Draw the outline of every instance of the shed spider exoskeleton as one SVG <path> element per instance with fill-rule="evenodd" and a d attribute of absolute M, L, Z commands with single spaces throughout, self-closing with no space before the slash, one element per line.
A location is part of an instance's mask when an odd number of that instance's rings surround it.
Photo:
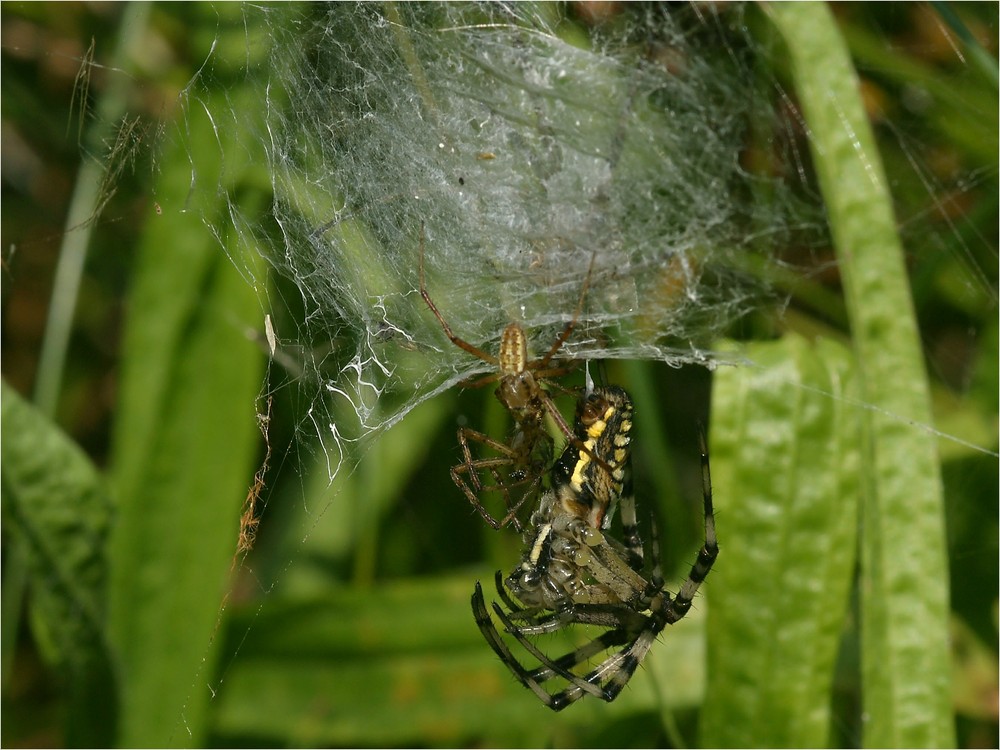
<path fill-rule="evenodd" d="M 577 306 L 572 317 L 543 357 L 529 361 L 526 335 L 521 325 L 511 322 L 503 331 L 497 356 L 493 356 L 455 335 L 427 292 L 424 274 L 424 232 L 421 224 L 419 272 L 420 293 L 452 343 L 476 357 L 496 367 L 497 372 L 465 384 L 469 387 L 480 387 L 498 380 L 495 396 L 510 414 L 515 424 L 512 438 L 506 444 L 472 428 L 462 427 L 457 432 L 463 460 L 451 468 L 450 473 L 453 480 L 484 519 L 496 530 L 511 522 L 520 531 L 524 529 L 516 514 L 524 504 L 535 496 L 552 458 L 552 439 L 544 427 L 544 416 L 548 413 L 560 431 L 573 441 L 573 433 L 543 386 L 546 379 L 569 373 L 574 365 L 552 366 L 552 360 L 571 335 L 581 312 L 589 284 L 593 261 L 584 281 Z M 505 515 L 497 520 L 479 498 L 484 492 L 498 492 L 503 499 Z M 469 441 L 482 444 L 499 455 L 473 459 Z M 494 479 L 492 484 L 485 484 L 480 478 L 480 472 L 485 472 Z"/>
<path fill-rule="evenodd" d="M 637 530 L 635 504 L 627 485 L 612 481 L 594 493 L 592 507 L 612 508 L 617 500 L 621 507 L 624 544 L 604 532 L 610 524 L 606 519 L 596 528 L 572 501 L 584 494 L 553 472 L 553 489 L 545 493 L 532 519 L 521 564 L 504 579 L 498 570 L 495 582 L 502 604 L 491 604 L 504 629 L 540 665 L 530 670 L 517 659 L 496 627 L 487 609 L 480 583 L 476 583 L 472 606 L 476 622 L 490 646 L 522 684 L 534 692 L 549 708 L 558 711 L 587 694 L 613 702 L 629 680 L 661 631 L 685 616 L 700 585 L 709 572 L 718 554 L 715 532 L 708 454 L 702 437 L 702 465 L 705 541 L 686 579 L 675 596 L 666 591 L 660 569 L 658 539 L 654 524 L 649 547 L 650 565 L 645 568 L 643 544 Z M 555 633 L 577 623 L 606 629 L 584 645 L 557 658 L 547 657 L 533 642 L 534 636 Z M 612 456 L 604 456 L 615 469 L 628 463 L 627 440 L 617 440 L 623 428 L 606 421 L 604 432 L 611 435 L 606 445 L 625 443 L 624 461 L 618 465 Z M 576 669 L 604 653 L 611 653 L 588 672 Z M 567 686 L 551 693 L 545 684 L 557 677 Z M 579 454 L 580 471 L 587 473 L 587 454 Z M 598 466 L 591 466 L 589 471 L 604 471 Z"/>

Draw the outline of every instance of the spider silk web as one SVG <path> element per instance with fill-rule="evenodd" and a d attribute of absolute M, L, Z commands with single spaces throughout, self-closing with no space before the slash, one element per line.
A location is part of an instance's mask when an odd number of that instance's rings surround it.
<path fill-rule="evenodd" d="M 299 428 L 324 446 L 333 478 L 348 444 L 390 427 L 419 403 L 490 366 L 450 343 L 417 291 L 422 226 L 428 292 L 456 334 L 491 355 L 496 352 L 501 331 L 512 320 L 525 328 L 539 356 L 573 316 L 592 262 L 588 291 L 575 333 L 559 355 L 577 359 L 655 359 L 672 364 L 717 362 L 709 342 L 774 296 L 768 282 L 777 247 L 824 245 L 821 215 L 790 188 L 783 175 L 803 172 L 794 152 L 783 153 L 773 80 L 759 80 L 741 10 L 644 10 L 628 13 L 603 32 L 586 35 L 567 26 L 557 6 L 453 4 L 331 5 L 291 14 L 247 9 L 263 15 L 270 43 L 261 128 L 274 192 L 273 227 L 252 226 L 233 202 L 230 219 L 246 234 L 269 233 L 257 245 L 283 281 L 266 302 L 273 358 L 293 373 L 311 406 Z M 753 172 L 744 164 L 755 127 L 788 162 Z"/>

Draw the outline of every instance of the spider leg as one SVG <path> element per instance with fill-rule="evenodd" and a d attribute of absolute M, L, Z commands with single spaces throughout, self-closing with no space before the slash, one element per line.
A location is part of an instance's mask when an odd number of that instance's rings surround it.
<path fill-rule="evenodd" d="M 459 465 L 467 470 L 476 489 L 480 491 L 481 485 L 474 469 L 476 467 L 495 465 L 497 461 L 504 463 L 510 463 L 517 458 L 515 451 L 505 444 L 493 439 L 481 432 L 463 426 L 456 432 L 462 454 L 463 462 Z M 480 443 L 503 455 L 498 459 L 487 459 L 473 460 L 469 446 L 470 440 Z"/>
<path fill-rule="evenodd" d="M 629 562 L 633 569 L 641 570 L 644 560 L 644 553 L 643 542 L 638 528 L 635 499 L 630 486 L 627 486 L 618 504 L 621 510 L 622 532 L 625 547 L 628 553 Z"/>
<path fill-rule="evenodd" d="M 703 430 L 699 434 L 700 440 L 703 496 L 705 540 L 689 573 L 687 578 L 672 601 L 668 603 L 665 614 L 667 623 L 671 624 L 683 618 L 690 609 L 693 598 L 710 571 L 718 555 L 719 550 L 716 537 L 709 458 L 705 436 Z"/>
<path fill-rule="evenodd" d="M 554 711 L 559 711 L 573 701 L 562 701 L 558 700 L 545 690 L 539 682 L 531 677 L 531 673 L 523 667 L 510 650 L 497 630 L 486 607 L 481 585 L 477 580 L 471 602 L 475 621 L 487 642 L 499 658 L 510 670 L 520 683 L 534 692 L 539 699 Z"/>
<path fill-rule="evenodd" d="M 617 627 L 596 637 L 586 644 L 553 661 L 560 667 L 568 669 L 585 662 L 602 652 L 629 642 L 633 636 L 629 628 Z"/>
<path fill-rule="evenodd" d="M 535 690 L 535 687 L 548 696 L 547 705 L 554 710 L 560 710 L 570 703 L 582 697 L 584 692 L 600 698 L 602 694 L 601 688 L 588 682 L 561 666 L 541 652 L 521 631 L 498 604 L 494 603 L 493 608 L 506 629 L 527 652 L 553 673 L 569 682 L 570 686 L 560 693 L 554 694 L 547 694 L 537 680 L 518 661 L 515 674 L 525 685 Z M 509 649 L 503 643 L 503 647 L 509 655 Z"/>
<path fill-rule="evenodd" d="M 655 596 L 662 595 L 666 601 L 670 601 L 670 595 L 664 591 L 665 581 L 662 571 L 660 555 L 658 527 L 656 523 L 655 515 L 650 511 L 650 567 L 649 582 L 645 594 L 644 602 L 648 607 Z"/>
<path fill-rule="evenodd" d="M 461 464 L 451 467 L 450 472 L 451 477 L 456 486 L 463 491 L 470 503 L 487 523 L 495 529 L 499 529 L 507 522 L 508 518 L 497 521 L 479 499 L 477 493 L 482 492 L 483 488 L 476 472 L 480 469 L 490 469 L 493 462 L 501 462 L 506 463 L 506 459 L 481 459 L 468 464 Z M 475 492 L 461 475 L 464 473 L 469 473 Z M 490 487 L 486 489 L 498 489 L 502 492 L 507 489 L 499 484 L 497 488 Z M 505 506 L 510 507 L 509 496 L 505 496 Z"/>
<path fill-rule="evenodd" d="M 546 615 L 540 615 L 537 608 L 524 609 L 515 605 L 506 591 L 499 570 L 496 575 L 497 591 L 510 610 L 509 614 L 495 602 L 493 608 L 509 633 L 543 665 L 528 673 L 539 682 L 559 676 L 587 692 L 596 695 L 603 690 L 598 683 L 589 687 L 579 684 L 581 678 L 569 669 L 611 648 L 630 642 L 647 627 L 651 619 L 621 604 L 573 604 L 567 599 L 564 607 L 560 607 Z M 606 627 L 610 629 L 578 649 L 554 660 L 546 656 L 525 638 L 529 635 L 538 635 L 554 633 L 572 624 L 579 624 Z M 526 625 L 519 625 L 514 620 L 523 621 Z"/>
<path fill-rule="evenodd" d="M 508 592 L 504 584 L 503 577 L 501 571 L 497 570 L 495 574 L 495 583 L 497 591 L 505 606 L 513 613 L 536 613 L 541 610 L 537 606 L 530 609 L 521 608 L 513 599 Z"/>
<path fill-rule="evenodd" d="M 551 662 L 561 671 L 558 672 L 545 665 L 541 666 L 530 672 L 530 676 L 539 683 L 544 682 L 555 677 L 561 677 L 563 671 L 568 671 L 579 664 L 585 663 L 597 655 L 612 648 L 629 642 L 631 637 L 627 630 L 620 628 L 615 628 L 593 639 L 588 643 Z M 599 697 L 605 700 L 602 688 L 602 693 Z M 590 681 L 589 676 L 585 680 Z"/>
<path fill-rule="evenodd" d="M 574 433 L 549 395 L 543 388 L 539 388 L 539 397 L 551 417 L 559 429 L 568 439 L 573 440 L 575 439 Z"/>
<path fill-rule="evenodd" d="M 424 225 L 421 221 L 419 248 L 419 280 L 420 294 L 441 325 L 446 335 L 452 343 L 480 359 L 492 365 L 498 365 L 497 358 L 481 350 L 455 335 L 433 302 L 426 288 L 424 269 Z"/>
<path fill-rule="evenodd" d="M 577 306 L 572 319 L 569 322 L 545 356 L 539 360 L 533 369 L 543 369 L 562 346 L 572 333 L 582 310 L 587 291 L 589 287 L 592 272 L 596 257 L 596 250 L 592 255 L 588 271 L 583 284 Z"/>
<path fill-rule="evenodd" d="M 515 611 L 508 616 L 513 621 L 528 623 L 517 627 L 523 635 L 541 635 L 553 633 L 572 624 L 590 625 L 612 629 L 623 629 L 631 633 L 638 633 L 645 625 L 649 618 L 621 605 L 601 604 L 593 605 L 584 604 L 575 606 L 563 613 L 554 613 L 546 615 L 522 615 Z M 609 642 L 605 648 L 625 643 L 627 638 L 616 642 Z"/>
<path fill-rule="evenodd" d="M 520 452 L 478 431 L 463 427 L 458 430 L 458 439 L 462 453 L 462 462 L 450 468 L 450 472 L 453 482 L 461 489 L 475 509 L 496 530 L 512 522 L 518 531 L 522 531 L 522 525 L 516 514 L 525 503 L 533 497 L 531 485 L 541 485 L 541 471 L 531 471 L 531 466 L 525 466 L 526 476 L 522 479 L 506 483 L 500 475 L 499 469 L 506 466 L 518 467 L 525 460 Z M 495 519 L 478 498 L 483 490 L 500 492 L 503 496 L 506 515 L 500 520 Z M 482 444 L 503 455 L 497 457 L 474 459 L 469 446 L 469 440 Z M 494 480 L 494 485 L 484 485 L 479 477 L 479 471 L 489 471 Z M 510 489 L 525 487 L 524 491 L 516 501 L 512 499 Z M 468 481 L 462 477 L 468 475 Z"/>
<path fill-rule="evenodd" d="M 576 621 L 572 617 L 568 616 L 568 612 L 553 612 L 543 615 L 538 612 L 532 613 L 528 610 L 513 610 L 508 616 L 522 634 L 529 635 L 539 635 L 555 633 Z"/>
<path fill-rule="evenodd" d="M 499 380 L 502 376 L 498 373 L 487 374 L 477 379 L 474 375 L 458 383 L 457 386 L 462 389 L 475 388 L 479 388 L 490 384 Z"/>
<path fill-rule="evenodd" d="M 505 661 L 519 679 L 538 694 L 539 690 L 547 695 L 543 700 L 550 708 L 558 711 L 588 693 L 607 702 L 613 701 L 628 682 L 665 624 L 663 616 L 636 620 L 635 613 L 620 607 L 602 607 L 593 611 L 603 611 L 605 616 L 598 619 L 603 620 L 614 611 L 630 614 L 627 624 L 608 631 L 581 647 L 555 660 L 546 656 L 526 638 L 524 629 L 517 627 L 495 602 L 493 607 L 506 629 L 524 649 L 540 662 L 541 666 L 529 672 L 515 659 L 516 667 Z M 570 669 L 609 649 L 626 643 L 630 645 L 605 660 L 585 676 L 576 675 Z M 558 676 L 570 684 L 558 693 L 549 694 L 541 687 L 541 683 Z M 575 612 L 571 623 L 597 624 L 585 611 Z M 501 646 L 507 654 L 513 656 L 501 639 Z M 490 622 L 490 627 L 499 640 L 499 634 Z"/>
<path fill-rule="evenodd" d="M 571 372 L 579 366 L 579 360 L 574 360 L 567 361 L 565 365 L 560 364 L 559 367 L 548 368 L 539 370 L 532 366 L 541 361 L 539 360 L 527 363 L 526 369 L 531 369 L 536 379 L 545 379 L 557 377 L 565 375 Z M 571 390 L 554 384 L 548 384 L 558 388 L 565 393 Z"/>
<path fill-rule="evenodd" d="M 605 700 L 612 701 L 620 693 L 635 671 L 666 624 L 676 622 L 683 614 L 674 619 L 674 603 L 669 594 L 663 590 L 662 576 L 659 571 L 659 558 L 654 528 L 652 551 L 654 571 L 651 581 L 645 581 L 640 577 L 632 584 L 636 595 L 631 605 L 622 608 L 618 617 L 618 626 L 623 628 L 634 637 L 630 645 L 614 656 L 610 657 L 584 678 L 589 682 L 599 682 L 604 684 Z M 640 613 L 647 609 L 652 611 L 648 616 Z M 584 612 L 580 613 L 580 621 L 584 621 Z"/>
<path fill-rule="evenodd" d="M 504 499 L 505 506 L 508 510 L 507 514 L 499 521 L 501 527 L 511 523 L 518 532 L 523 532 L 523 526 L 517 515 L 523 505 L 535 495 L 531 487 L 540 488 L 541 482 L 541 473 L 527 476 L 523 479 L 508 483 L 504 483 L 496 469 L 492 467 L 491 472 L 494 479 L 495 487 L 499 488 Z M 516 501 L 511 498 L 511 489 L 520 489 L 525 486 L 524 491 L 520 493 L 520 497 Z"/>
<path fill-rule="evenodd" d="M 629 646 L 607 659 L 583 678 L 588 682 L 604 683 L 601 698 L 608 702 L 613 701 L 627 684 L 666 623 L 661 616 L 653 616 L 646 627 L 642 629 Z"/>
<path fill-rule="evenodd" d="M 556 370 L 546 370 L 535 374 L 536 379 L 547 377 L 553 377 L 569 373 L 579 365 L 579 360 L 569 360 L 565 366 Z M 584 389 L 576 386 L 571 387 L 567 387 L 555 382 L 545 383 L 550 388 L 559 391 L 560 395 L 569 396 L 579 399 Z"/>

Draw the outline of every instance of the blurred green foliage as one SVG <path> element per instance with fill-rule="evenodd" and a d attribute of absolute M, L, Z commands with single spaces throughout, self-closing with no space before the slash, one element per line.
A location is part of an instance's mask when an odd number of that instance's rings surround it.
<path fill-rule="evenodd" d="M 765 745 L 877 743 L 861 707 L 873 660 L 864 650 L 861 620 L 883 604 L 885 655 L 929 632 L 950 634 L 951 675 L 921 673 L 919 665 L 886 662 L 882 685 L 929 690 L 951 677 L 952 703 L 923 721 L 953 723 L 960 747 L 997 745 L 997 113 L 995 5 L 854 4 L 835 7 L 837 23 L 823 32 L 847 41 L 893 204 L 915 312 L 888 309 L 916 329 L 928 378 L 914 368 L 879 374 L 878 352 L 858 348 L 859 309 L 891 297 L 849 301 L 835 266 L 816 267 L 808 284 L 792 285 L 786 310 L 758 315 L 731 334 L 758 367 L 709 372 L 645 362 L 607 362 L 606 378 L 629 388 L 637 401 L 636 486 L 664 518 L 665 563 L 672 581 L 682 577 L 701 536 L 696 425 L 709 414 L 722 556 L 692 616 L 665 633 L 619 701 L 607 706 L 585 701 L 555 716 L 516 683 L 481 640 L 468 607 L 472 583 L 517 560 L 519 539 L 487 530 L 450 482 L 456 412 L 473 424 L 502 425 L 489 390 L 446 394 L 416 408 L 402 423 L 357 452 L 360 461 L 329 482 L 327 456 L 295 431 L 309 398 L 264 355 L 262 301 L 226 255 L 253 262 L 246 234 L 212 237 L 201 220 L 225 210 L 223 192 L 266 219 L 270 197 L 264 152 L 220 165 L 220 133 L 205 116 L 216 106 L 237 110 L 249 131 L 260 125 L 252 71 L 267 67 L 263 31 L 240 5 L 153 5 L 142 18 L 116 5 L 2 5 L 3 219 L 3 745 L 683 745 Z M 113 176 L 93 223 L 54 414 L 33 411 L 25 402 L 36 386 L 49 298 L 63 240 L 85 230 L 63 222 L 88 163 Z M 947 564 L 906 544 L 942 531 L 933 504 L 909 505 L 903 479 L 874 521 L 856 484 L 877 482 L 864 463 L 871 439 L 918 452 L 894 459 L 905 480 L 910 459 L 933 463 L 943 482 Z M 929 389 L 934 427 L 895 420 L 900 437 L 866 437 L 863 423 L 883 404 L 864 389 L 878 376 L 889 390 Z M 877 593 L 854 580 L 857 561 L 880 551 L 862 546 L 877 521 L 896 570 L 930 576 Z M 241 50 L 247 69 L 212 70 L 214 89 L 194 103 L 185 90 L 214 47 Z M 240 514 L 260 467 L 264 467 L 256 545 L 246 558 L 236 552 Z M 922 589 L 950 590 L 950 615 L 925 608 L 925 634 L 891 625 L 894 610 L 926 604 Z M 125 81 L 124 122 L 99 122 L 102 98 Z M 570 7 L 564 25 L 567 37 L 585 44 L 591 11 Z M 798 81 L 777 54 L 774 73 L 794 100 Z M 781 46 L 764 15 L 753 14 L 762 46 Z M 219 193 L 190 191 L 193 170 Z M 268 13 L 301 13 L 296 6 L 273 6 Z M 123 37 L 140 40 L 115 58 Z M 95 66 L 82 65 L 93 39 Z"/>

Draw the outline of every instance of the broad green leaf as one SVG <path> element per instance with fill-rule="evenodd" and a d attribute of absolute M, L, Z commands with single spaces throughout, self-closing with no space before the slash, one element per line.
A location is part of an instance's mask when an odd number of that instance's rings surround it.
<path fill-rule="evenodd" d="M 106 546 L 111 521 L 112 505 L 102 478 L 80 448 L 5 383 L 0 381 L 3 438 L 0 444 L 4 530 L 11 544 L 22 551 L 27 575 L 30 620 L 38 644 L 48 663 L 68 676 L 71 690 L 71 713 L 67 737 L 69 744 L 102 744 L 112 739 L 116 698 L 111 673 L 111 658 L 105 637 L 105 591 L 107 572 Z M 5 628 L 17 625 L 4 621 Z"/>
<path fill-rule="evenodd" d="M 819 3 L 791 3 L 766 6 L 786 45 L 795 90 L 811 135 L 809 142 L 827 210 L 844 287 L 856 359 L 859 364 L 860 399 L 865 404 L 862 455 L 863 494 L 861 563 L 862 667 L 866 745 L 920 747 L 954 745 L 948 641 L 949 594 L 940 467 L 931 421 L 929 390 L 906 271 L 887 182 L 859 94 L 857 77 L 828 6 Z"/>
<path fill-rule="evenodd" d="M 710 451 L 720 550 L 719 560 L 706 588 L 712 605 L 709 614 L 708 689 L 702 717 L 702 741 L 707 746 L 779 747 L 818 746 L 828 744 L 830 698 L 836 653 L 845 624 L 856 546 L 860 420 L 855 405 L 850 352 L 827 340 L 811 344 L 790 334 L 780 341 L 755 344 L 740 350 L 752 363 L 746 367 L 720 369 L 715 373 Z"/>

